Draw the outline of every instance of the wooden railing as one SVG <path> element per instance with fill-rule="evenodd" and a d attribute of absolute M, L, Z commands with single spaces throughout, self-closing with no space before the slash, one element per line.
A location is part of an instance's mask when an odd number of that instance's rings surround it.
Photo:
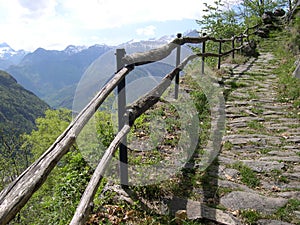
<path fill-rule="evenodd" d="M 122 167 L 120 169 L 121 175 L 121 184 L 128 185 L 127 156 L 126 142 L 120 140 L 126 140 L 126 135 L 137 118 L 157 102 L 166 89 L 170 86 L 175 76 L 175 97 L 178 98 L 179 73 L 186 66 L 188 62 L 197 57 L 202 57 L 202 71 L 204 75 L 204 62 L 206 57 L 218 57 L 218 68 L 220 68 L 222 56 L 232 54 L 233 59 L 235 56 L 235 52 L 242 49 L 245 45 L 244 39 L 249 39 L 249 30 L 256 27 L 245 30 L 243 34 L 227 39 L 218 39 L 210 36 L 194 37 L 182 37 L 179 35 L 171 42 L 159 48 L 142 53 L 126 54 L 124 49 L 118 49 L 116 53 L 117 57 L 117 71 L 113 77 L 96 95 L 86 106 L 70 124 L 67 128 L 45 152 L 42 156 L 38 159 L 30 166 L 5 189 L 0 194 L 0 225 L 4 225 L 11 221 L 32 196 L 44 182 L 49 174 L 59 161 L 68 151 L 75 141 L 81 131 L 111 92 L 118 86 L 118 94 L 119 132 L 106 150 L 93 175 L 84 193 L 72 220 L 70 224 L 75 225 L 84 224 L 89 214 L 89 205 L 93 199 L 107 166 L 116 150 L 120 145 L 120 159 Z M 175 49 L 177 49 L 176 68 L 166 75 L 162 80 L 155 88 L 132 104 L 126 107 L 126 93 L 121 91 L 125 86 L 125 77 L 137 66 L 158 61 L 163 59 L 169 55 Z M 202 52 L 197 54 L 191 55 L 180 62 L 180 46 L 188 43 L 191 44 L 197 44 L 202 43 Z M 205 45 L 207 41 L 219 42 L 219 49 L 218 53 L 205 52 Z M 222 42 L 232 42 L 231 49 L 222 53 Z M 240 46 L 235 48 L 236 40 L 239 40 Z"/>

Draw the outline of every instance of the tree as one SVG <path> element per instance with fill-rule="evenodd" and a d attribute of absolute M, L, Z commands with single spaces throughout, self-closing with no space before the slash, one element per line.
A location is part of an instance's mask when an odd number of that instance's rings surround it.
<path fill-rule="evenodd" d="M 30 224 L 59 224 L 63 225 L 69 223 L 74 213 L 92 173 L 92 169 L 81 153 L 91 154 L 96 160 L 101 156 L 102 146 L 107 147 L 113 138 L 113 129 L 112 124 L 107 122 L 111 117 L 106 111 L 98 111 L 95 115 L 95 124 L 90 124 L 83 133 L 83 138 L 86 138 L 85 149 L 79 149 L 77 145 L 72 146 L 67 154 L 61 159 L 48 177 L 46 181 L 36 193 L 32 197 L 21 211 L 15 220 L 11 224 L 25 225 Z M 66 128 L 69 124 L 71 120 L 71 111 L 66 109 L 60 109 L 58 110 L 46 110 L 44 118 L 39 118 L 36 120 L 37 130 L 32 131 L 31 134 L 24 135 L 24 142 L 22 147 L 28 149 L 32 152 L 32 158 L 37 159 L 56 139 Z M 96 142 L 92 142 L 89 138 L 89 134 L 96 135 Z"/>
<path fill-rule="evenodd" d="M 291 3 L 289 0 L 288 1 L 284 0 L 244 0 L 241 4 L 243 11 L 244 17 L 251 17 L 253 16 L 260 17 L 267 11 L 274 11 L 274 9 L 278 7 L 282 7 L 287 8 L 285 7 L 290 7 Z"/>
<path fill-rule="evenodd" d="M 239 21 L 238 16 L 234 10 L 232 9 L 226 9 L 222 0 L 216 0 L 213 5 L 209 5 L 208 3 L 203 3 L 205 7 L 206 8 L 202 11 L 206 14 L 200 20 L 196 20 L 196 22 L 200 25 L 201 31 L 215 37 L 230 38 L 237 33 L 242 30 L 241 25 L 242 25 Z"/>
<path fill-rule="evenodd" d="M 211 6 L 207 3 L 203 3 L 205 8 L 203 10 L 205 14 L 202 18 L 196 21 L 200 26 L 201 32 L 217 38 L 232 38 L 234 35 L 242 33 L 244 29 L 242 21 L 239 19 L 239 15 L 231 8 L 226 8 L 222 0 L 216 0 Z M 219 44 L 214 42 L 208 41 L 206 44 L 206 51 L 211 52 L 218 53 Z M 206 59 L 207 63 L 212 66 L 216 65 L 217 58 L 210 57 Z M 228 46 L 232 45 L 228 43 L 222 44 L 222 50 L 224 51 L 228 50 Z"/>
<path fill-rule="evenodd" d="M 23 142 L 23 139 L 18 130 L 11 129 L 9 133 L 4 130 L 0 130 L 0 190 L 4 188 L 7 184 L 11 182 L 26 169 L 29 165 L 31 158 L 31 154 L 29 150 L 21 147 Z"/>
<path fill-rule="evenodd" d="M 36 192 L 11 224 L 68 224 L 69 220 L 71 219 L 87 183 L 91 175 L 91 168 L 84 159 L 76 146 L 75 145 L 70 148 L 68 153 L 62 158 L 40 189 Z M 45 118 L 39 118 L 36 120 L 37 130 L 32 131 L 31 134 L 27 134 L 23 136 L 24 140 L 22 147 L 24 149 L 30 149 L 32 156 L 32 161 L 40 156 L 56 139 L 66 128 L 69 124 L 71 120 L 71 111 L 66 109 L 61 109 L 57 110 L 47 110 L 45 113 Z"/>

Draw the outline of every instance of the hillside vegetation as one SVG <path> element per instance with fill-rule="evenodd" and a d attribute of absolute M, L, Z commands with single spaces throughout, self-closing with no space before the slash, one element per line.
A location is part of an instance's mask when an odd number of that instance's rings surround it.
<path fill-rule="evenodd" d="M 19 134 L 25 132 L 31 132 L 34 127 L 35 129 L 35 120 L 39 117 L 43 116 L 45 111 L 49 106 L 45 102 L 41 100 L 35 95 L 31 92 L 25 89 L 20 85 L 17 82 L 11 75 L 3 71 L 0 71 L 0 103 L 1 101 L 0 110 L 0 128 L 1 132 L 8 133 L 14 132 Z"/>

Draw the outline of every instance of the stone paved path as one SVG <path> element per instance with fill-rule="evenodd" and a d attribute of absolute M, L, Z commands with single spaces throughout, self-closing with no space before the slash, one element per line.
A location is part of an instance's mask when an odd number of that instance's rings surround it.
<path fill-rule="evenodd" d="M 278 77 L 271 72 L 277 66 L 270 63 L 275 57 L 269 52 L 260 52 L 260 56 L 256 59 L 252 59 L 244 65 L 237 66 L 233 65 L 222 65 L 226 67 L 231 66 L 233 69 L 230 76 L 225 77 L 226 101 L 226 133 L 223 139 L 223 146 L 219 157 L 218 186 L 223 191 L 219 201 L 220 205 L 235 216 L 243 210 L 250 212 L 259 212 L 264 219 L 260 219 L 256 224 L 300 224 L 300 209 L 290 207 L 289 211 L 291 220 L 283 222 L 273 215 L 279 215 L 278 209 L 284 209 L 288 205 L 292 205 L 294 200 L 300 200 L 300 122 L 295 115 L 300 112 L 292 111 L 291 104 L 278 102 L 276 87 L 278 83 Z"/>

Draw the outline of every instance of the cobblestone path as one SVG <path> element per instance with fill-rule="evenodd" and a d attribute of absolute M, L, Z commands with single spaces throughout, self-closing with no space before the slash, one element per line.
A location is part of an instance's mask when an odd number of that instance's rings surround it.
<path fill-rule="evenodd" d="M 300 193 L 300 128 L 299 111 L 295 111 L 290 103 L 283 103 L 279 101 L 277 92 L 278 78 L 272 72 L 276 65 L 274 56 L 268 52 L 260 52 L 259 57 L 252 59 L 243 65 L 222 65 L 231 71 L 231 75 L 224 78 L 224 84 L 226 96 L 226 133 L 223 138 L 223 146 L 219 156 L 218 175 L 218 186 L 222 194 L 219 200 L 219 204 L 235 216 L 244 212 L 244 217 L 261 217 L 255 224 L 269 224 L 273 225 L 286 224 L 300 224 L 300 211 L 299 207 Z"/>

